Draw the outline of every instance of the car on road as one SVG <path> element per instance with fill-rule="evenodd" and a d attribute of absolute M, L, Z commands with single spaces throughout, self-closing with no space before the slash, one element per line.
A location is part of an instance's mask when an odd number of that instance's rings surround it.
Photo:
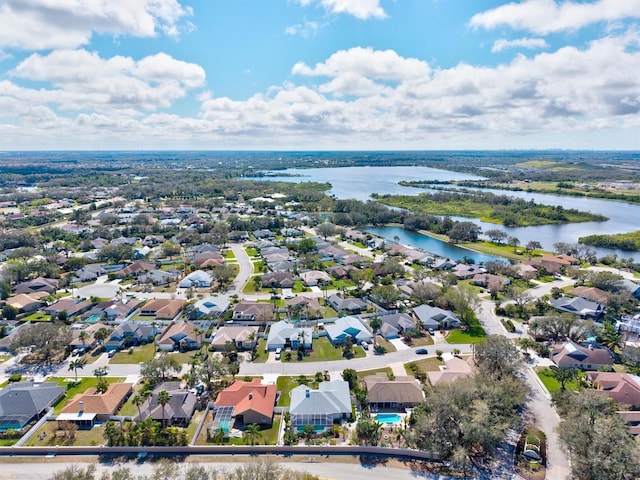
<path fill-rule="evenodd" d="M 428 354 L 428 350 L 424 348 L 419 348 L 415 350 L 416 355 L 417 354 L 421 354 L 423 355 Z"/>

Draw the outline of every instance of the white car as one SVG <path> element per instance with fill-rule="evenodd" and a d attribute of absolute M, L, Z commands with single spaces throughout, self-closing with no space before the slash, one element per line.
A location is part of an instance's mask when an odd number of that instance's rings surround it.
<path fill-rule="evenodd" d="M 281 348 L 277 348 L 275 352 L 275 358 L 276 360 L 280 360 L 281 356 L 282 349 Z"/>

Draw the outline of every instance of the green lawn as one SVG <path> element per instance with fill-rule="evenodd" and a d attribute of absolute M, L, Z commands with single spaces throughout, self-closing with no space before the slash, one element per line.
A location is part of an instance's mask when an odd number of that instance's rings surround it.
<path fill-rule="evenodd" d="M 384 338 L 382 336 L 378 335 L 376 341 L 377 345 L 379 345 L 385 348 L 386 353 L 389 353 L 397 351 L 396 347 L 390 342 Z"/>
<path fill-rule="evenodd" d="M 310 291 L 310 289 L 305 286 L 304 282 L 297 280 L 299 281 L 294 281 L 294 284 L 292 288 L 292 292 L 295 293 L 301 293 Z"/>
<path fill-rule="evenodd" d="M 262 437 L 259 442 L 261 444 L 272 445 L 276 445 L 278 439 L 278 435 L 281 419 L 281 415 L 279 414 L 274 415 L 273 423 L 271 428 L 261 430 L 261 435 Z"/>
<path fill-rule="evenodd" d="M 230 249 L 228 249 L 223 251 L 223 255 L 226 261 L 227 260 L 235 260 L 236 258 L 234 252 Z"/>
<path fill-rule="evenodd" d="M 444 365 L 443 361 L 439 360 L 435 357 L 431 357 L 411 362 L 409 363 L 415 363 L 421 371 L 425 372 L 432 371 L 439 371 L 439 366 Z M 414 374 L 408 366 L 408 364 L 404 365 L 406 373 L 411 376 Z"/>
<path fill-rule="evenodd" d="M 302 361 L 305 362 L 316 362 L 342 360 L 345 358 L 342 355 L 343 351 L 341 347 L 334 347 L 327 337 L 321 337 L 313 341 L 313 350 L 309 351 Z M 361 346 L 354 346 L 353 348 L 354 356 L 351 358 L 363 358 L 365 353 Z M 292 357 L 291 362 L 294 363 L 298 361 L 296 352 L 292 352 Z M 282 357 L 284 360 L 284 352 Z"/>
<path fill-rule="evenodd" d="M 280 376 L 277 380 L 277 386 L 280 393 L 280 397 L 277 406 L 290 406 L 290 400 L 291 402 L 290 394 L 291 390 L 300 385 L 301 383 L 298 381 L 300 377 Z M 317 389 L 318 385 L 312 376 L 306 376 L 307 381 L 306 385 L 307 385 L 313 389 Z"/>
<path fill-rule="evenodd" d="M 37 312 L 22 318 L 22 321 L 27 322 L 33 322 L 50 321 L 51 316 L 42 312 Z"/>
<path fill-rule="evenodd" d="M 60 413 L 65 404 L 76 395 L 84 392 L 91 387 L 95 387 L 98 382 L 98 377 L 83 377 L 78 379 L 78 382 L 73 382 L 73 372 L 69 372 L 70 376 L 65 378 L 57 377 L 50 379 L 54 382 L 61 386 L 66 388 L 65 398 L 64 396 L 55 407 L 54 412 L 56 414 Z M 119 383 L 123 381 L 123 378 L 111 377 L 104 377 L 108 383 Z M 70 378 L 72 381 L 65 381 Z"/>
<path fill-rule="evenodd" d="M 191 350 L 193 351 L 183 352 L 173 352 L 169 353 L 170 357 L 175 359 L 181 364 L 190 364 L 193 359 L 198 352 L 200 350 Z"/>
<path fill-rule="evenodd" d="M 268 358 L 269 354 L 265 351 L 266 347 L 266 338 L 259 338 L 257 346 L 256 353 L 254 357 L 253 363 L 265 363 Z"/>
<path fill-rule="evenodd" d="M 344 279 L 336 280 L 338 279 L 334 280 L 333 280 L 331 284 L 333 288 L 338 289 L 354 287 L 356 284 L 352 281 L 348 279 Z"/>
<path fill-rule="evenodd" d="M 536 369 L 536 373 L 549 392 L 549 393 L 553 393 L 561 388 L 561 383 L 552 376 L 551 370 L 547 367 L 540 369 Z M 579 382 L 574 380 L 575 381 L 565 382 L 565 388 L 569 390 L 577 391 L 579 388 Z"/>
<path fill-rule="evenodd" d="M 114 364 L 138 364 L 142 362 L 146 362 L 154 358 L 155 354 L 155 345 L 152 343 L 132 348 L 117 353 L 110 359 L 109 363 Z"/>
<path fill-rule="evenodd" d="M 411 346 L 415 347 L 419 347 L 433 345 L 434 343 L 433 338 L 428 333 L 422 332 L 421 332 L 420 336 L 413 337 L 411 342 Z"/>
<path fill-rule="evenodd" d="M 381 367 L 381 368 L 357 372 L 357 376 L 358 380 L 363 380 L 365 376 L 372 375 L 378 373 L 384 373 L 388 375 L 392 374 L 393 372 L 391 368 L 392 367 Z"/>
<path fill-rule="evenodd" d="M 254 257 L 258 255 L 259 253 L 257 249 L 253 247 L 245 247 L 245 250 L 248 256 L 250 257 Z"/>
<path fill-rule="evenodd" d="M 56 438 L 57 422 L 46 422 L 31 438 L 26 444 L 26 446 L 44 446 L 63 445 L 63 440 L 60 438 Z M 76 430 L 76 440 L 71 444 L 74 446 L 92 446 L 105 444 L 104 431 L 104 427 L 100 425 L 88 430 Z M 46 432 L 46 436 L 42 437 L 39 436 Z"/>
<path fill-rule="evenodd" d="M 446 337 L 446 341 L 451 344 L 480 343 L 484 341 L 486 336 L 486 333 L 477 319 L 476 319 L 471 322 L 471 325 L 465 330 L 456 330 L 450 331 Z"/>
<path fill-rule="evenodd" d="M 322 317 L 325 318 L 334 318 L 338 316 L 338 313 L 332 308 L 328 306 L 324 306 L 322 309 Z"/>

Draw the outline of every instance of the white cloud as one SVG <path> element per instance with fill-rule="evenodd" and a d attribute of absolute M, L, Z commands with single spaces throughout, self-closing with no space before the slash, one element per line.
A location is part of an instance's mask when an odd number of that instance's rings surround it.
<path fill-rule="evenodd" d="M 152 37 L 161 32 L 167 35 L 176 35 L 178 31 L 178 22 L 184 17 L 192 15 L 191 8 L 181 6 L 177 0 L 0 0 L 0 48 L 11 48 L 27 50 L 37 50 L 63 48 L 75 48 L 89 43 L 93 33 L 120 35 L 128 35 L 136 37 Z"/>
<path fill-rule="evenodd" d="M 593 23 L 605 21 L 612 22 L 628 18 L 640 18 L 640 0 L 597 0 L 589 2 L 585 2 L 546 0 L 525 0 L 518 3 L 511 3 L 474 15 L 470 21 L 470 26 L 492 29 L 502 26 L 507 26 L 513 29 L 530 31 L 539 34 L 547 34 L 560 31 L 575 31 Z"/>
<path fill-rule="evenodd" d="M 510 40 L 504 39 L 499 39 L 495 41 L 492 48 L 492 52 L 501 52 L 505 50 L 513 48 L 538 49 L 544 49 L 548 47 L 547 43 L 544 39 L 538 38 L 521 38 L 517 39 Z"/>
<path fill-rule="evenodd" d="M 380 0 L 315 0 L 315 1 L 321 5 L 329 12 L 337 14 L 345 14 L 353 16 L 361 20 L 367 20 L 371 18 L 375 18 L 382 19 L 387 18 L 387 14 L 380 5 Z M 297 0 L 301 5 L 306 6 L 310 5 L 314 0 Z"/>
<path fill-rule="evenodd" d="M 65 110 L 105 109 L 126 111 L 128 109 L 154 110 L 158 108 L 170 106 L 173 100 L 184 97 L 186 91 L 204 85 L 205 79 L 205 72 L 200 66 L 177 60 L 163 53 L 143 58 L 137 61 L 129 57 L 120 56 L 104 59 L 97 54 L 82 50 L 57 50 L 47 55 L 33 54 L 20 63 L 11 73 L 14 77 L 52 84 L 55 90 L 40 90 L 48 95 L 45 103 L 55 103 Z"/>
<path fill-rule="evenodd" d="M 303 38 L 310 38 L 314 37 L 321 26 L 320 22 L 306 20 L 302 23 L 290 26 L 285 29 L 285 32 L 287 35 L 300 36 Z"/>
<path fill-rule="evenodd" d="M 595 148 L 636 148 L 640 130 L 640 79 L 636 70 L 640 62 L 640 36 L 635 32 L 598 39 L 584 48 L 570 47 L 529 56 L 520 54 L 511 62 L 492 67 L 462 63 L 450 68 L 434 68 L 420 59 L 402 57 L 395 52 L 360 48 L 338 51 L 313 67 L 299 62 L 292 69 L 295 81 L 279 85 L 245 99 L 218 97 L 209 91 L 197 92 L 200 109 L 198 116 L 185 116 L 160 109 L 205 82 L 198 66 L 177 61 L 163 54 L 136 61 L 125 56 L 105 59 L 86 51 L 55 52 L 48 56 L 32 55 L 13 72 L 13 80 L 28 79 L 39 84 L 28 88 L 9 80 L 0 80 L 0 142 L 5 148 L 30 147 L 37 138 L 39 148 L 240 148 L 352 149 L 357 148 Z"/>

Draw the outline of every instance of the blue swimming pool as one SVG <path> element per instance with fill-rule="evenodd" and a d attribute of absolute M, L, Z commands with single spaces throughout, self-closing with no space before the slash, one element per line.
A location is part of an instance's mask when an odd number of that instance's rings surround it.
<path fill-rule="evenodd" d="M 378 422 L 385 424 L 394 423 L 398 423 L 402 421 L 402 417 L 400 415 L 393 413 L 380 413 L 382 414 L 377 414 L 375 417 Z"/>
<path fill-rule="evenodd" d="M 93 324 L 99 321 L 101 317 L 101 316 L 97 314 L 93 314 L 95 315 L 91 315 L 86 321 L 86 323 L 91 324 Z"/>

